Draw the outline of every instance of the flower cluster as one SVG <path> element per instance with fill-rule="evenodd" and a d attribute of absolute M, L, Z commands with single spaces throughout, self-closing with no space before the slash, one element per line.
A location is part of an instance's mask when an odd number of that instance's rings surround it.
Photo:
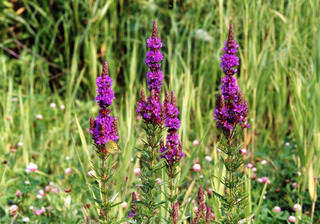
<path fill-rule="evenodd" d="M 96 81 L 97 89 L 97 95 L 95 99 L 100 108 L 99 113 L 96 119 L 90 117 L 90 132 L 94 141 L 99 147 L 99 151 L 105 151 L 102 147 L 106 142 L 110 140 L 115 141 L 119 139 L 117 127 L 117 119 L 110 115 L 111 110 L 107 107 L 111 106 L 112 102 L 114 98 L 114 93 L 111 88 L 112 86 L 112 80 L 109 75 L 108 66 L 107 62 L 104 62 L 103 67 L 102 75 L 97 77 Z"/>
<path fill-rule="evenodd" d="M 147 79 L 148 89 L 151 91 L 155 89 L 156 93 L 160 93 L 161 89 L 161 87 L 163 84 L 162 79 L 163 81 L 163 74 L 161 70 L 160 71 L 161 64 L 159 63 L 163 60 L 163 56 L 160 50 L 162 46 L 162 42 L 161 41 L 159 37 L 158 39 L 158 28 L 157 23 L 158 22 L 154 21 L 153 26 L 152 36 L 147 40 L 147 46 L 150 50 L 147 52 L 146 57 L 145 63 L 146 63 L 150 70 L 147 74 Z"/>
<path fill-rule="evenodd" d="M 239 124 L 244 128 L 249 128 L 249 124 L 247 123 L 248 107 L 247 102 L 243 98 L 236 79 L 233 75 L 234 75 L 238 72 L 239 60 L 236 54 L 237 50 L 239 46 L 234 39 L 233 26 L 231 23 L 229 31 L 228 39 L 225 43 L 224 52 L 225 52 L 221 58 L 221 67 L 226 76 L 222 77 L 221 95 L 219 94 L 217 95 L 216 106 L 214 113 L 214 117 L 217 122 L 217 127 L 228 133 L 229 133 Z"/>
<path fill-rule="evenodd" d="M 166 96 L 164 102 L 165 125 L 166 128 L 168 128 L 168 133 L 166 139 L 166 145 L 161 144 L 160 151 L 161 154 L 160 157 L 164 157 L 170 165 L 172 165 L 176 162 L 180 160 L 184 155 L 182 152 L 182 144 L 180 140 L 177 132 L 180 127 L 180 121 L 178 117 L 179 113 L 179 111 L 177 107 L 176 106 L 176 100 L 174 92 L 172 90 L 171 95 L 171 97 L 169 92 L 166 93 Z"/>
<path fill-rule="evenodd" d="M 145 121 L 146 123 L 150 123 L 160 125 L 163 123 L 163 119 L 162 106 L 160 96 L 161 88 L 163 84 L 162 79 L 163 81 L 163 74 L 160 69 L 161 65 L 160 63 L 163 59 L 163 56 L 159 49 L 162 47 L 162 43 L 158 36 L 158 28 L 157 23 L 158 22 L 154 21 L 153 26 L 152 36 L 147 40 L 147 46 L 150 50 L 147 53 L 145 62 L 149 68 L 147 75 L 147 82 L 148 88 L 150 92 L 150 96 L 146 99 L 144 91 L 141 92 L 141 95 L 136 111 Z"/>
<path fill-rule="evenodd" d="M 212 212 L 212 210 L 209 205 L 208 207 L 205 202 L 205 196 L 203 188 L 202 189 L 201 185 L 198 191 L 198 196 L 197 200 L 198 204 L 198 207 L 196 211 L 196 215 L 192 223 L 192 224 L 201 223 L 210 223 L 215 220 L 215 216 Z"/>

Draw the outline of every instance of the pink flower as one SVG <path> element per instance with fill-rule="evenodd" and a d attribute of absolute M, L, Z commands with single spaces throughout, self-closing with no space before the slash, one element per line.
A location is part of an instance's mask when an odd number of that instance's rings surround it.
<path fill-rule="evenodd" d="M 263 178 L 259 178 L 256 180 L 260 183 L 264 183 L 262 184 L 266 183 L 270 184 L 272 182 L 267 178 L 269 177 L 261 177 Z"/>
<path fill-rule="evenodd" d="M 87 173 L 88 177 L 92 178 L 93 177 L 94 177 L 95 172 L 92 170 L 91 170 Z"/>
<path fill-rule="evenodd" d="M 125 208 L 123 209 L 127 208 L 127 202 L 124 202 L 121 204 L 122 208 Z"/>
<path fill-rule="evenodd" d="M 72 172 L 71 168 L 66 168 L 65 171 L 64 171 L 66 175 L 72 174 L 70 173 Z"/>
<path fill-rule="evenodd" d="M 17 197 L 21 197 L 22 196 L 22 192 L 19 190 L 17 190 L 15 196 Z"/>
<path fill-rule="evenodd" d="M 35 215 L 41 216 L 39 215 L 41 215 L 45 212 L 45 208 L 43 206 L 39 211 L 38 209 L 34 211 Z"/>
<path fill-rule="evenodd" d="M 275 206 L 273 209 L 274 212 L 276 213 L 280 213 L 281 212 L 281 208 L 279 206 Z"/>
<path fill-rule="evenodd" d="M 21 148 L 22 146 L 23 148 L 23 142 L 19 142 L 18 141 L 17 146 Z"/>
<path fill-rule="evenodd" d="M 51 103 L 50 106 L 53 110 L 54 109 L 56 108 L 56 104 L 55 103 Z"/>
<path fill-rule="evenodd" d="M 206 157 L 205 155 L 205 160 L 209 162 L 213 161 L 212 160 L 212 157 L 207 155 Z"/>
<path fill-rule="evenodd" d="M 247 168 L 251 168 L 250 169 L 254 167 L 252 163 L 248 163 L 247 166 Z"/>
<path fill-rule="evenodd" d="M 56 187 L 52 189 L 52 191 L 54 194 L 58 194 L 59 192 L 58 187 L 57 189 Z"/>
<path fill-rule="evenodd" d="M 301 211 L 301 205 L 300 204 L 296 204 L 293 206 L 293 210 L 295 211 L 299 210 L 297 211 Z"/>
<path fill-rule="evenodd" d="M 31 164 L 30 162 L 26 168 L 26 172 L 36 172 L 38 170 L 38 166 L 35 164 L 31 162 Z"/>
<path fill-rule="evenodd" d="M 139 168 L 135 168 L 134 170 L 134 174 L 137 176 L 139 176 L 141 173 L 141 169 Z"/>
<path fill-rule="evenodd" d="M 201 167 L 200 164 L 196 163 L 195 163 L 192 168 L 193 171 L 196 172 L 200 172 L 201 171 Z"/>
<path fill-rule="evenodd" d="M 198 212 L 198 208 L 199 207 L 195 206 L 194 205 L 193 210 L 196 214 Z"/>
<path fill-rule="evenodd" d="M 193 143 L 193 144 L 196 148 L 199 144 L 199 141 L 198 140 L 194 140 Z"/>
<path fill-rule="evenodd" d="M 48 184 L 45 188 L 46 193 L 47 192 L 50 192 L 51 188 L 50 184 L 49 186 Z"/>
<path fill-rule="evenodd" d="M 37 194 L 36 198 L 38 199 L 42 199 L 44 197 L 42 196 L 43 195 Z"/>
<path fill-rule="evenodd" d="M 37 120 L 42 120 L 43 118 L 44 117 L 40 114 L 39 113 L 36 117 Z"/>
<path fill-rule="evenodd" d="M 18 210 L 19 209 L 17 205 L 13 205 L 8 209 L 10 210 L 10 214 L 11 216 L 15 216 L 17 214 Z"/>
<path fill-rule="evenodd" d="M 295 181 L 292 185 L 293 188 L 297 188 L 298 186 L 298 185 Z"/>
<path fill-rule="evenodd" d="M 38 192 L 39 195 L 44 196 L 45 193 L 44 192 L 41 188 Z"/>
<path fill-rule="evenodd" d="M 266 160 L 262 160 L 261 163 L 261 165 L 265 165 L 269 162 Z"/>
<path fill-rule="evenodd" d="M 242 155 L 247 155 L 247 149 L 243 148 L 244 149 L 239 150 L 239 153 Z"/>
<path fill-rule="evenodd" d="M 291 223 L 295 223 L 295 217 L 293 216 L 289 216 L 288 219 L 289 222 Z"/>

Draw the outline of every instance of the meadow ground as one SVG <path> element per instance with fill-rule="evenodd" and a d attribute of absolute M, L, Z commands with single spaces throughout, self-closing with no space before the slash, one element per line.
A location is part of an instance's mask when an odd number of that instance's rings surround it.
<path fill-rule="evenodd" d="M 144 133 L 135 111 L 140 90 L 146 88 L 145 41 L 151 34 L 153 20 L 157 19 L 163 46 L 164 61 L 162 67 L 165 78 L 164 89 L 175 90 L 181 121 L 180 135 L 185 155 L 180 164 L 179 183 L 179 194 L 181 223 L 189 223 L 188 218 L 193 216 L 199 185 L 223 194 L 223 186 L 218 180 L 224 173 L 217 149 L 217 130 L 212 115 L 222 75 L 220 66 L 223 44 L 227 37 L 229 23 L 233 23 L 235 28 L 235 38 L 240 46 L 241 73 L 238 77 L 240 87 L 248 103 L 250 129 L 246 130 L 243 143 L 248 152 L 245 163 L 252 163 L 256 170 L 246 168 L 247 217 L 255 213 L 254 223 L 288 223 L 288 216 L 296 216 L 296 223 L 320 223 L 319 187 L 320 155 L 320 29 L 320 2 L 316 0 L 275 1 L 221 0 L 173 1 L 173 7 L 169 8 L 168 1 L 97 1 L 87 0 L 15 1 L 3 0 L 0 4 L 0 168 L 0 223 L 71 223 L 84 223 L 89 215 L 93 221 L 98 214 L 91 199 L 93 194 L 92 180 L 87 174 L 98 162 L 89 132 L 89 117 L 98 115 L 98 107 L 94 99 L 96 92 L 95 79 L 101 72 L 102 62 L 108 60 L 116 98 L 113 103 L 112 112 L 118 119 L 120 153 L 114 155 L 117 165 L 110 188 L 118 205 L 112 209 L 111 214 L 119 219 L 125 218 L 130 208 L 131 194 L 138 180 L 134 170 L 139 167 L 136 148 L 141 148 Z M 207 201 L 217 214 L 218 199 L 209 193 Z M 32 162 L 38 166 L 38 172 L 26 172 L 26 166 Z M 267 176 L 271 184 L 260 184 L 258 179 Z M 201 172 L 195 172 L 192 168 L 196 162 L 201 166 Z M 293 210 L 296 203 L 302 206 L 302 214 Z M 18 211 L 10 215 L 12 205 L 18 205 Z M 164 217 L 169 212 L 163 207 L 160 212 Z M 43 207 L 46 211 L 41 215 L 35 213 Z M 274 212 L 274 206 L 280 206 L 281 212 Z M 165 182 L 167 177 L 163 172 L 160 178 Z M 250 178 L 254 173 L 257 178 Z"/>

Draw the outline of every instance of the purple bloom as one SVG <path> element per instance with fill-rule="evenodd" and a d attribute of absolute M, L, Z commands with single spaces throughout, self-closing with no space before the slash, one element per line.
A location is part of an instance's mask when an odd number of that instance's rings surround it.
<path fill-rule="evenodd" d="M 180 160 L 184 155 L 182 152 L 182 144 L 177 133 L 177 132 L 180 127 L 180 121 L 178 117 L 179 113 L 178 109 L 176 106 L 176 99 L 174 93 L 175 92 L 172 92 L 170 97 L 169 91 L 168 93 L 167 91 L 166 96 L 164 103 L 165 125 L 168 129 L 168 133 L 166 139 L 166 146 L 162 143 L 160 147 L 161 158 L 165 158 L 169 164 L 169 165 L 173 165 L 176 162 L 180 161 Z"/>
<path fill-rule="evenodd" d="M 114 98 L 114 93 L 111 88 L 112 86 L 112 80 L 109 74 L 107 61 L 103 65 L 103 70 L 102 75 L 97 77 L 96 81 L 97 89 L 97 96 L 95 99 L 100 107 L 99 114 L 96 119 L 92 118 L 90 120 L 90 132 L 94 141 L 98 146 L 103 146 L 108 140 L 116 141 L 119 139 L 117 127 L 117 119 L 110 115 L 111 110 L 108 107 L 112 105 L 112 102 Z M 108 151 L 102 147 L 100 147 L 99 150 L 104 152 Z"/>
<path fill-rule="evenodd" d="M 162 47 L 162 43 L 158 36 L 158 28 L 157 23 L 158 22 L 154 21 L 153 26 L 152 36 L 147 40 L 147 46 L 150 50 L 147 53 L 145 62 L 150 69 L 147 74 L 147 83 L 150 94 L 146 99 L 144 91 L 141 92 L 140 100 L 138 102 L 136 112 L 138 114 L 144 119 L 146 123 L 149 123 L 157 125 L 163 125 L 163 106 L 162 106 L 160 94 L 163 83 L 163 74 L 160 68 L 161 64 L 159 63 L 163 60 L 163 56 L 159 49 Z"/>
<path fill-rule="evenodd" d="M 217 122 L 217 127 L 222 129 L 225 132 L 230 134 L 239 123 L 244 129 L 245 127 L 249 128 L 249 124 L 247 122 L 248 109 L 247 102 L 243 98 L 236 79 L 233 75 L 237 73 L 239 64 L 239 59 L 236 54 L 239 45 L 234 41 L 233 26 L 231 23 L 229 31 L 228 41 L 225 42 L 225 46 L 223 49 L 225 52 L 221 58 L 221 66 L 226 76 L 222 77 L 221 95 L 219 94 L 217 95 L 216 106 L 214 113 L 214 117 Z"/>

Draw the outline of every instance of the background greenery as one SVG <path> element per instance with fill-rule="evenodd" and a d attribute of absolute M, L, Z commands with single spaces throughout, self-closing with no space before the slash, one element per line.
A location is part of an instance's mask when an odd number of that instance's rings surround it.
<path fill-rule="evenodd" d="M 235 27 L 235 38 L 240 45 L 241 71 L 239 85 L 248 101 L 250 128 L 245 135 L 244 145 L 249 151 L 248 161 L 256 163 L 258 176 L 268 175 L 272 182 L 265 199 L 258 207 L 262 187 L 253 181 L 251 185 L 252 210 L 259 208 L 260 214 L 255 223 L 284 223 L 296 202 L 303 204 L 303 213 L 312 214 L 312 200 L 315 204 L 314 223 L 320 223 L 319 205 L 316 201 L 320 162 L 320 115 L 320 32 L 319 28 L 320 2 L 316 0 L 281 0 L 277 1 L 223 0 L 171 1 L 137 1 L 51 0 L 46 1 L 26 0 L 2 0 L 0 4 L 0 161 L 0 220 L 6 223 L 11 220 L 8 209 L 11 204 L 21 203 L 24 208 L 19 211 L 18 221 L 27 215 L 34 222 L 56 222 L 67 223 L 84 222 L 86 216 L 95 211 L 84 207 L 89 201 L 90 181 L 86 174 L 96 162 L 88 134 L 89 117 L 97 115 L 97 107 L 94 101 L 95 91 L 95 78 L 100 74 L 102 61 L 109 60 L 116 96 L 112 112 L 119 117 L 119 125 L 121 153 L 113 187 L 114 193 L 120 192 L 116 200 L 129 202 L 135 178 L 133 170 L 138 165 L 134 159 L 136 145 L 140 144 L 141 130 L 135 114 L 137 95 L 145 85 L 146 68 L 144 61 L 146 50 L 145 40 L 151 35 L 152 21 L 157 18 L 160 29 L 159 33 L 164 45 L 162 49 L 165 59 L 162 67 L 165 75 L 165 88 L 176 91 L 178 105 L 181 113 L 182 127 L 180 132 L 186 155 L 181 164 L 181 197 L 186 208 L 181 213 L 186 217 L 192 214 L 192 203 L 187 198 L 195 198 L 199 184 L 209 185 L 205 179 L 221 172 L 215 148 L 217 134 L 212 116 L 216 94 L 219 90 L 222 72 L 219 65 L 224 41 L 227 37 L 228 24 L 232 22 Z M 35 199 L 35 192 L 47 185 L 52 180 L 61 190 L 61 194 L 41 201 Z M 36 217 L 27 207 L 33 204 L 54 207 L 47 216 Z M 35 175 L 23 172 L 30 161 L 38 164 L 40 172 Z M 189 169 L 196 158 L 202 166 L 203 179 Z M 14 196 L 16 189 L 22 189 L 28 196 L 20 203 Z M 271 210 L 276 204 L 286 211 L 277 216 Z M 123 218 L 127 211 L 119 206 L 113 213 Z M 267 169 L 258 165 L 258 161 L 264 159 L 269 161 Z M 210 165 L 203 159 L 205 155 L 211 155 L 214 159 Z M 63 174 L 66 167 L 71 167 L 73 171 L 70 177 Z M 201 144 L 195 148 L 192 143 L 197 138 Z M 293 182 L 300 184 L 296 190 L 290 186 Z M 42 120 L 36 120 L 37 113 L 44 115 Z M 56 109 L 49 108 L 52 102 L 58 104 Z M 66 188 L 73 189 L 69 194 L 62 192 Z M 31 181 L 31 187 L 23 183 L 27 179 Z M 17 147 L 18 141 L 23 142 L 23 147 Z M 62 111 L 59 105 L 66 105 Z"/>

